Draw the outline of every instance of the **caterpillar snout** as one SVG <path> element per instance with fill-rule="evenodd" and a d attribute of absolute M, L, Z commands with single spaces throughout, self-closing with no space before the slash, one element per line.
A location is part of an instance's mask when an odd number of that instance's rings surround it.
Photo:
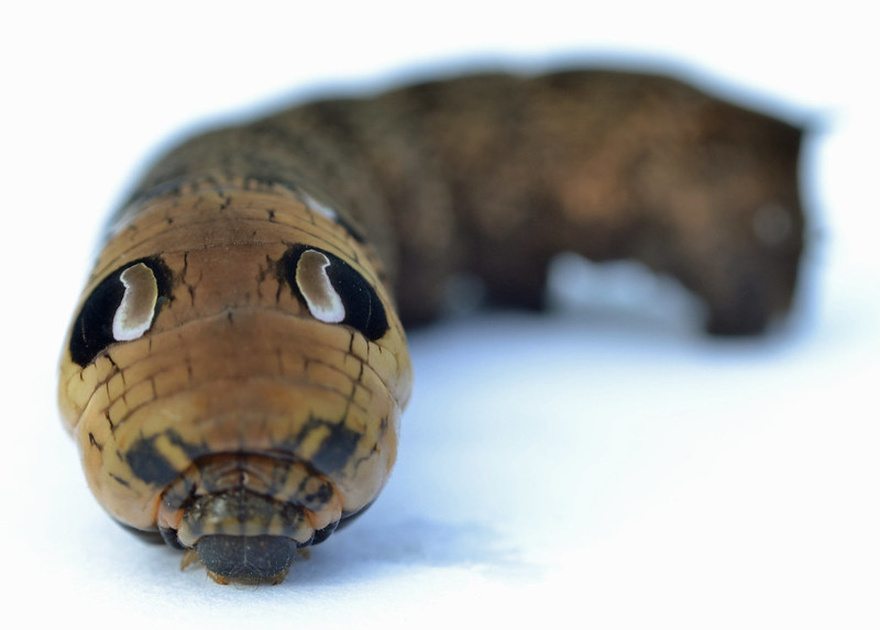
<path fill-rule="evenodd" d="M 261 455 L 234 454 L 230 455 L 213 455 L 196 460 L 188 471 L 171 485 L 163 494 L 157 520 L 163 537 L 170 546 L 194 551 L 213 577 L 219 581 L 268 582 L 284 576 L 299 549 L 325 540 L 348 515 L 344 513 L 341 496 L 331 481 L 304 463 L 288 457 L 269 457 Z"/>

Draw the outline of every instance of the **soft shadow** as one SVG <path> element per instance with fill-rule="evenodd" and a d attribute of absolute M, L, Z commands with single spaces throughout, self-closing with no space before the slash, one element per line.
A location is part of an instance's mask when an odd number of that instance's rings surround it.
<path fill-rule="evenodd" d="M 290 574 L 291 581 L 315 584 L 371 579 L 390 570 L 395 571 L 408 568 L 439 568 L 452 567 L 480 572 L 493 579 L 516 581 L 541 579 L 539 569 L 524 559 L 520 550 L 507 543 L 499 533 L 478 523 L 450 523 L 418 518 L 410 518 L 393 522 L 384 522 L 378 519 L 356 523 L 351 528 L 335 534 L 325 543 L 312 549 L 310 560 L 296 562 Z"/>

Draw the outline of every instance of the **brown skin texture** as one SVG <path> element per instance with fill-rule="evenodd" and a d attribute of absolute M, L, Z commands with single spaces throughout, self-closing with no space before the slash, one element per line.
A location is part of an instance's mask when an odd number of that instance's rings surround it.
<path fill-rule="evenodd" d="M 409 397 L 411 372 L 402 325 L 428 322 L 441 312 L 447 285 L 462 271 L 482 277 L 491 303 L 509 306 L 541 308 L 548 264 L 561 251 L 574 251 L 593 260 L 633 259 L 676 277 L 707 303 L 711 333 L 755 334 L 788 310 L 794 293 L 804 229 L 796 176 L 801 130 L 718 100 L 677 81 L 657 76 L 581 70 L 535 77 L 483 75 L 407 87 L 371 98 L 316 101 L 246 125 L 206 133 L 172 150 L 150 170 L 112 221 L 109 236 L 81 300 L 81 308 L 128 265 L 147 260 L 161 296 L 150 329 L 140 338 L 95 349 L 94 318 L 72 326 L 70 340 L 89 337 L 86 345 L 69 342 L 61 361 L 60 405 L 68 427 L 79 442 L 90 487 L 111 516 L 131 529 L 162 532 L 167 542 L 197 553 L 217 581 L 280 581 L 297 548 L 321 541 L 344 519 L 365 509 L 381 491 L 395 460 L 399 417 Z M 353 273 L 376 291 L 362 312 L 371 314 L 381 306 L 389 317 L 378 329 L 317 321 L 304 298 L 328 290 L 319 273 L 293 275 L 285 265 L 319 259 L 357 285 Z M 297 260 L 304 246 L 321 252 Z M 259 558 L 262 566 L 246 566 L 245 558 Z M 314 283 L 297 296 L 296 283 Z"/>
<path fill-rule="evenodd" d="M 633 259 L 675 277 L 707 303 L 709 332 L 725 334 L 761 333 L 773 318 L 787 313 L 795 290 L 804 230 L 797 173 L 802 131 L 794 126 L 713 98 L 677 80 L 644 74 L 597 71 L 572 71 L 540 76 L 480 75 L 405 87 L 373 98 L 327 100 L 298 107 L 243 127 L 218 131 L 195 139 L 170 154 L 147 175 L 140 192 L 164 182 L 208 175 L 222 179 L 230 173 L 291 182 L 319 192 L 320 199 L 350 217 L 380 253 L 405 325 L 430 321 L 440 312 L 445 288 L 455 274 L 466 271 L 483 278 L 491 303 L 533 308 L 542 306 L 547 265 L 558 252 L 573 251 L 595 261 Z"/>
<path fill-rule="evenodd" d="M 111 344 L 83 365 L 67 349 L 62 357 L 59 396 L 62 413 L 81 450 L 86 477 L 96 498 L 117 521 L 136 530 L 160 532 L 175 546 L 193 548 L 205 537 L 227 536 L 234 543 L 213 551 L 219 577 L 242 581 L 273 581 L 286 572 L 295 548 L 319 542 L 343 521 L 369 506 L 382 489 L 396 458 L 399 417 L 408 399 L 412 376 L 403 330 L 367 252 L 343 228 L 313 212 L 291 194 L 272 187 L 257 190 L 232 182 L 160 195 L 134 206 L 102 251 L 81 302 L 88 304 L 95 288 L 116 270 L 148 257 L 159 259 L 167 270 L 166 294 L 149 331 L 139 339 Z M 292 244 L 316 247 L 345 259 L 376 291 L 388 314 L 387 329 L 378 339 L 368 339 L 349 326 L 325 324 L 312 318 L 296 294 L 283 261 Z M 274 536 L 256 551 L 273 550 L 275 538 L 290 542 L 278 550 L 287 559 L 261 567 L 237 566 L 223 554 L 241 553 L 252 561 L 256 549 L 234 544 L 241 537 Z M 85 334 L 74 325 L 70 337 Z"/>

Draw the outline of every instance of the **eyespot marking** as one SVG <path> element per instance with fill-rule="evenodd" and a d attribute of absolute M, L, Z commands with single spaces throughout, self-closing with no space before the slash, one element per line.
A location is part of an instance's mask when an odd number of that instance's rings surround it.
<path fill-rule="evenodd" d="M 143 263 L 138 263 L 127 268 L 121 273 L 119 278 L 124 287 L 124 292 L 121 302 L 114 315 L 112 326 L 113 338 L 117 341 L 129 341 L 139 338 L 151 327 L 155 312 L 155 308 L 159 298 L 158 283 L 152 270 Z"/>
<path fill-rule="evenodd" d="M 333 287 L 327 272 L 330 262 L 326 255 L 316 250 L 310 249 L 305 251 L 300 256 L 296 267 L 295 281 L 313 317 L 326 323 L 341 323 L 345 318 L 345 308 L 339 295 Z"/>
<path fill-rule="evenodd" d="M 338 256 L 326 251 L 303 245 L 297 245 L 291 247 L 279 262 L 278 272 L 280 281 L 287 283 L 304 302 L 315 319 L 327 323 L 347 325 L 357 330 L 369 340 L 374 341 L 384 336 L 390 327 L 385 309 L 379 296 L 371 284 L 354 268 Z"/>
<path fill-rule="evenodd" d="M 83 367 L 94 361 L 98 354 L 114 343 L 136 339 L 144 335 L 150 328 L 162 304 L 170 298 L 171 272 L 159 258 L 145 258 L 131 263 L 116 270 L 99 283 L 86 299 L 74 322 L 68 349 L 72 361 Z"/>

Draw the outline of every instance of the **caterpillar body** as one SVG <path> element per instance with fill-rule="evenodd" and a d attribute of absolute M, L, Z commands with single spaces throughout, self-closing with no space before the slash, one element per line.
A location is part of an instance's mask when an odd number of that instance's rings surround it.
<path fill-rule="evenodd" d="M 156 163 L 111 220 L 107 238 L 79 302 L 61 358 L 59 396 L 64 422 L 78 443 L 90 488 L 114 520 L 198 557 L 216 581 L 277 582 L 284 578 L 298 549 L 321 542 L 368 507 L 377 497 L 394 465 L 400 416 L 410 394 L 412 375 L 403 324 L 427 322 L 440 313 L 447 284 L 462 271 L 481 277 L 490 303 L 530 308 L 541 307 L 548 264 L 559 251 L 575 251 L 593 260 L 635 259 L 678 278 L 707 304 L 710 333 L 756 334 L 789 309 L 796 283 L 804 229 L 796 175 L 802 130 L 779 120 L 724 102 L 669 77 L 582 69 L 532 77 L 498 74 L 469 76 L 405 87 L 376 96 L 312 102 L 242 126 L 219 129 L 181 144 Z"/>

